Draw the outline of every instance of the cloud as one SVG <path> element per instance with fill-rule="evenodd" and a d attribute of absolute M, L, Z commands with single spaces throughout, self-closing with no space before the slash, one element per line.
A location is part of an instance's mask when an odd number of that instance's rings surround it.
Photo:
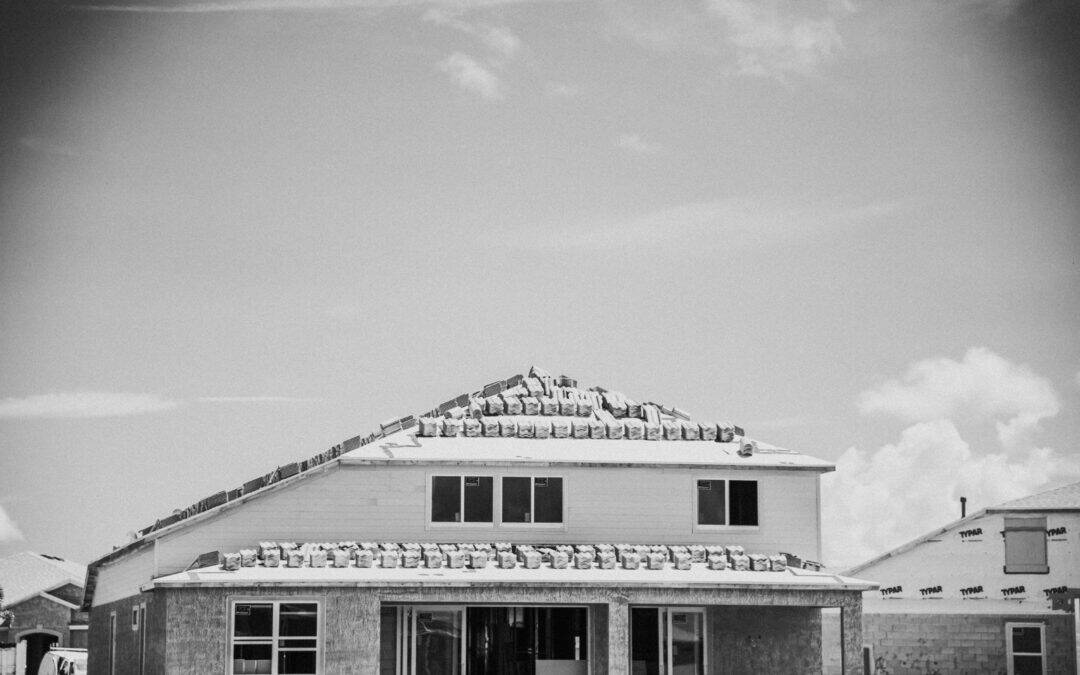
<path fill-rule="evenodd" d="M 1041 420 L 1056 415 L 1060 409 L 1058 398 L 1050 382 L 1022 365 L 1016 365 L 987 349 L 975 347 L 968 350 L 961 361 L 945 358 L 927 359 L 913 364 L 901 380 L 889 380 L 879 387 L 863 393 L 858 400 L 859 410 L 865 414 L 885 413 L 911 422 L 959 416 L 973 416 L 995 421 L 1000 441 L 1007 448 L 1019 446 L 1026 435 L 1034 431 Z"/>
<path fill-rule="evenodd" d="M 4 507 L 0 506 L 0 542 L 23 540 L 24 536 L 15 523 L 3 508 Z"/>
<path fill-rule="evenodd" d="M 520 50 L 522 46 L 521 39 L 507 27 L 499 26 L 491 26 L 479 23 L 471 23 L 461 19 L 458 14 L 443 7 L 437 7 L 429 10 L 422 16 L 423 20 L 449 27 L 474 37 L 491 51 L 505 58 L 513 58 Z"/>
<path fill-rule="evenodd" d="M 664 146 L 658 143 L 645 141 L 639 134 L 621 134 L 616 141 L 615 146 L 635 154 L 656 154 L 664 150 Z"/>
<path fill-rule="evenodd" d="M 457 84 L 463 88 L 476 94 L 489 101 L 503 100 L 502 85 L 498 77 L 476 60 L 467 55 L 457 52 L 437 64 L 437 68 L 448 75 Z"/>
<path fill-rule="evenodd" d="M 1030 494 L 1056 484 L 1080 478 L 1080 455 L 1060 453 L 1032 442 L 1039 421 L 1058 415 L 1060 404 L 1048 379 L 985 348 L 970 348 L 960 362 L 947 358 L 925 359 L 912 364 L 902 378 L 890 380 L 858 396 L 858 406 L 863 415 L 887 414 L 909 425 L 900 432 L 898 440 L 871 452 L 850 448 L 837 460 L 837 471 L 822 478 L 823 534 L 828 564 L 841 568 L 860 563 L 959 518 L 959 497 L 966 496 L 973 510 Z M 956 423 L 959 418 L 983 427 L 996 426 L 998 447 L 992 441 L 973 447 L 962 436 Z"/>
<path fill-rule="evenodd" d="M 814 202 L 791 206 L 780 205 L 780 199 L 732 198 L 718 201 L 685 204 L 639 215 L 621 218 L 581 219 L 551 224 L 549 228 L 527 232 L 513 231 L 504 237 L 489 238 L 493 245 L 516 248 L 574 250 L 609 249 L 614 243 L 628 252 L 651 254 L 664 249 L 711 251 L 722 249 L 726 251 L 793 242 L 880 224 L 901 210 L 902 203 L 888 202 L 848 205 L 836 202 Z"/>
<path fill-rule="evenodd" d="M 766 0 L 709 0 L 708 9 L 723 20 L 727 29 L 727 38 L 735 50 L 738 71 L 743 75 L 769 77 L 782 79 L 789 74 L 810 75 L 821 65 L 831 61 L 844 47 L 833 16 L 829 14 L 819 18 L 796 15 L 795 8 L 800 6 Z"/>
<path fill-rule="evenodd" d="M 235 0 L 222 2 L 171 2 L 132 4 L 115 3 L 111 4 L 69 4 L 67 9 L 87 11 L 178 14 L 292 11 L 316 11 L 332 9 L 367 8 L 391 8 L 433 4 L 433 0 Z M 462 10 L 470 8 L 544 1 L 540 0 L 447 0 L 439 4 Z M 568 0 L 548 0 L 556 3 Z"/>
<path fill-rule="evenodd" d="M 853 566 L 959 518 L 959 498 L 966 495 L 973 510 L 1037 492 L 1050 481 L 1060 482 L 1070 477 L 1080 477 L 1080 460 L 1045 448 L 1033 448 L 1017 460 L 1004 453 L 976 454 L 951 422 L 943 419 L 918 423 L 904 430 L 898 441 L 870 453 L 852 447 L 838 459 L 836 472 L 824 476 L 822 482 L 822 513 L 826 563 L 839 569 Z"/>
<path fill-rule="evenodd" d="M 96 418 L 129 416 L 169 410 L 178 406 L 179 402 L 167 399 L 154 394 L 116 393 L 108 392 L 68 392 L 36 395 L 19 398 L 10 398 L 0 399 L 0 418 Z"/>

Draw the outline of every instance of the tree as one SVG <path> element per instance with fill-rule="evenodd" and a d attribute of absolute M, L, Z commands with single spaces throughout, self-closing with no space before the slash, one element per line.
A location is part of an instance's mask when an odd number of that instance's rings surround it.
<path fill-rule="evenodd" d="M 9 610 L 0 609 L 0 625 L 10 622 L 13 618 L 13 613 Z M 4 594 L 3 589 L 4 588 L 0 587 L 0 608 L 4 607 L 3 606 L 3 602 Z"/>

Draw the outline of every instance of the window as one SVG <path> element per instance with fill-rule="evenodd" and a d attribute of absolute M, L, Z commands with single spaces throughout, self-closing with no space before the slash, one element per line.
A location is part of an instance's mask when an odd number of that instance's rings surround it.
<path fill-rule="evenodd" d="M 696 481 L 697 509 L 697 524 L 708 526 L 758 526 L 758 516 L 757 481 L 735 480 L 700 479 Z"/>
<path fill-rule="evenodd" d="M 503 477 L 502 482 L 502 523 L 563 523 L 563 479 L 559 477 Z"/>
<path fill-rule="evenodd" d="M 1005 558 L 1004 572 L 1008 574 L 1049 574 L 1047 552 L 1046 517 L 1004 517 L 1004 535 Z"/>
<path fill-rule="evenodd" d="M 453 523 L 457 522 L 476 523 L 493 523 L 493 478 L 489 476 L 433 476 L 431 486 L 431 523 Z"/>
<path fill-rule="evenodd" d="M 109 640 L 109 649 L 108 660 L 109 666 L 108 671 L 109 675 L 115 675 L 116 671 L 117 637 L 117 619 L 116 612 L 112 611 L 109 616 L 108 630 Z"/>
<path fill-rule="evenodd" d="M 1043 625 L 1038 623 L 1006 623 L 1007 675 L 1044 675 L 1046 671 L 1044 657 L 1045 649 L 1043 629 Z"/>
<path fill-rule="evenodd" d="M 131 629 L 134 631 L 138 631 L 140 625 L 139 620 L 139 605 L 134 605 L 131 609 Z"/>
<path fill-rule="evenodd" d="M 316 675 L 318 671 L 318 656 L 319 608 L 316 602 L 275 601 L 271 602 L 235 602 L 233 606 L 232 657 L 232 675 L 248 674 L 283 675 Z"/>

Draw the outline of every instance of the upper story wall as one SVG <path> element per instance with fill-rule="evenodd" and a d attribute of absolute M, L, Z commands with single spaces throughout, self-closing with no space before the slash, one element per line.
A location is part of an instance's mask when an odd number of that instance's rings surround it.
<path fill-rule="evenodd" d="M 1041 600 L 1046 598 L 1046 591 L 1064 586 L 1076 588 L 1080 583 L 1080 513 L 1025 512 L 1013 514 L 993 513 L 969 519 L 910 549 L 856 571 L 855 576 L 881 583 L 881 590 L 868 592 L 865 598 L 972 598 Z M 1004 518 L 1018 516 L 1046 517 L 1046 543 L 1049 572 L 1045 574 L 1005 574 Z"/>

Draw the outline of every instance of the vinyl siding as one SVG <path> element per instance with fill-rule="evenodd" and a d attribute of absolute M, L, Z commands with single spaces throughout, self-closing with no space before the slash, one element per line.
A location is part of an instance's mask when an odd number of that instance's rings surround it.
<path fill-rule="evenodd" d="M 94 607 L 139 594 L 140 587 L 156 576 L 154 565 L 154 547 L 150 546 L 138 552 L 102 566 L 99 571 L 93 600 Z M 182 567 L 186 567 L 192 560 L 188 560 Z"/>
<path fill-rule="evenodd" d="M 566 468 L 465 468 L 416 466 L 343 466 L 267 493 L 158 540 L 158 575 L 184 570 L 199 553 L 216 550 L 227 551 L 253 546 L 260 540 L 327 541 L 488 541 L 570 543 L 708 543 L 741 544 L 751 551 L 784 551 L 819 560 L 818 474 L 814 472 L 762 470 L 708 471 L 687 469 L 570 467 Z M 498 520 L 498 477 L 506 475 L 563 476 L 565 521 L 563 527 L 430 525 L 427 520 L 428 484 L 430 475 L 495 475 L 496 516 Z M 695 480 L 699 478 L 758 480 L 759 527 L 749 530 L 694 532 Z"/>

